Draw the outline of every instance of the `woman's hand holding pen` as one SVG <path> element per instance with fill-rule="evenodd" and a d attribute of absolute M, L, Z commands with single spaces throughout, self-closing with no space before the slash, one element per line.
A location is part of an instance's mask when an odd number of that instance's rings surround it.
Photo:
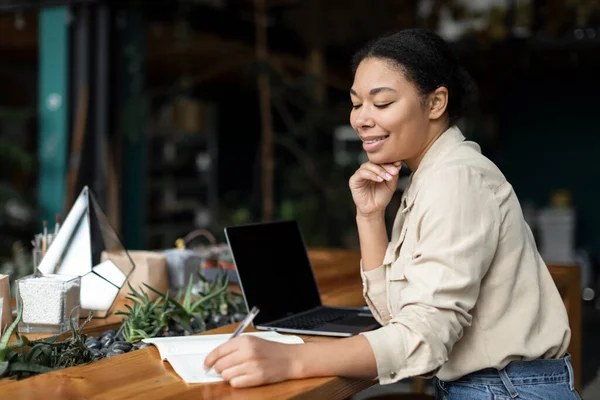
<path fill-rule="evenodd" d="M 353 199 L 357 208 L 357 215 L 364 217 L 368 217 L 384 212 L 392 197 L 397 187 L 399 173 L 401 166 L 401 161 L 393 163 L 380 165 L 369 162 L 364 163 L 354 174 L 349 180 L 349 184 L 352 194 Z"/>
<path fill-rule="evenodd" d="M 205 369 L 212 368 L 222 376 L 224 380 L 234 387 L 250 387 L 279 382 L 295 378 L 299 375 L 296 356 L 293 351 L 297 345 L 285 344 L 266 340 L 249 335 L 242 335 L 226 342 L 211 352 L 205 359 Z"/>

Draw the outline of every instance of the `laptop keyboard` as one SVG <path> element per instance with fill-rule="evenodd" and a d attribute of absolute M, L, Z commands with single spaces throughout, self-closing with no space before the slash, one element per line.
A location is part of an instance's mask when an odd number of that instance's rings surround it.
<path fill-rule="evenodd" d="M 296 316 L 283 321 L 278 322 L 274 325 L 281 328 L 302 329 L 311 329 L 343 318 L 355 313 L 355 311 L 322 308 L 324 309 L 319 309 L 310 313 Z"/>

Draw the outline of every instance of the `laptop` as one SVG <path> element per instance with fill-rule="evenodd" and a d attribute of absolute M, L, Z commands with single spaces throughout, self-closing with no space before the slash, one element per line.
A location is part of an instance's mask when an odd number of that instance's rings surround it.
<path fill-rule="evenodd" d="M 247 308 L 258 307 L 260 311 L 253 321 L 253 326 L 259 330 L 270 330 L 287 333 L 348 337 L 380 326 L 367 308 L 323 306 L 301 231 L 296 221 L 276 221 L 226 227 L 225 234 L 232 255 Z"/>

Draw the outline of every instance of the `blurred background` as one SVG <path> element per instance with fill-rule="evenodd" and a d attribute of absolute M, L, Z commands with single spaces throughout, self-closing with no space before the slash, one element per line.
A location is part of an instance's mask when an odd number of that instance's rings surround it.
<path fill-rule="evenodd" d="M 581 266 L 583 387 L 593 388 L 600 364 L 598 278 L 600 251 L 600 134 L 598 126 L 598 94 L 600 90 L 600 2 L 593 0 L 389 0 L 367 1 L 327 0 L 170 0 L 134 1 L 0 0 L 0 263 L 6 272 L 28 262 L 29 240 L 47 222 L 65 213 L 86 184 L 128 249 L 160 250 L 173 247 L 175 240 L 197 229 L 209 230 L 222 243 L 224 226 L 275 219 L 298 219 L 308 246 L 356 248 L 358 243 L 348 179 L 365 157 L 349 122 L 350 57 L 365 42 L 387 32 L 416 26 L 432 29 L 450 42 L 479 88 L 479 102 L 459 124 L 466 136 L 480 144 L 484 153 L 500 167 L 514 187 L 546 262 Z M 405 170 L 395 201 L 399 199 L 409 173 Z M 390 207 L 389 218 L 393 219 L 397 207 Z"/>

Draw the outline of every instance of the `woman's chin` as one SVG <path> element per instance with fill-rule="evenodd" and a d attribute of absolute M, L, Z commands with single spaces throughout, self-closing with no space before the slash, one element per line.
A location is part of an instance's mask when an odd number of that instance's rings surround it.
<path fill-rule="evenodd" d="M 391 164 L 400 161 L 398 157 L 394 157 L 389 155 L 373 153 L 367 153 L 367 156 L 370 162 L 376 164 Z"/>

